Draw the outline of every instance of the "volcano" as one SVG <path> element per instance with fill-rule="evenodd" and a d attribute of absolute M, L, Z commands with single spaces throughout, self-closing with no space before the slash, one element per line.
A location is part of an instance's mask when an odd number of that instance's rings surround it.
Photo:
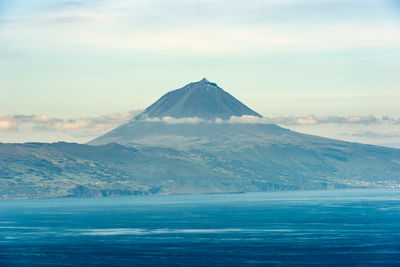
<path fill-rule="evenodd" d="M 229 121 L 232 118 L 260 119 L 262 116 L 248 107 L 214 83 L 204 78 L 202 80 L 190 83 L 179 89 L 168 92 L 138 115 L 128 123 L 121 126 L 104 135 L 93 140 L 88 144 L 95 145 L 101 145 L 115 142 L 124 145 L 131 145 L 135 146 L 143 144 L 145 145 L 168 146 L 174 147 L 178 146 L 204 143 L 213 144 L 237 137 L 242 135 L 246 140 L 254 134 L 253 130 L 264 132 L 268 128 L 267 133 L 286 132 L 286 130 L 275 125 L 268 125 L 262 124 L 255 127 L 262 128 L 257 130 L 252 127 L 245 129 L 239 125 L 230 124 Z"/>

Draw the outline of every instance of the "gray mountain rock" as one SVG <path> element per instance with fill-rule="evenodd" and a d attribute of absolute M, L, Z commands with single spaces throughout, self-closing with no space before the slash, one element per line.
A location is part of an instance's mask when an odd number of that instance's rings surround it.
<path fill-rule="evenodd" d="M 215 83 L 208 81 L 205 77 L 201 81 L 191 83 L 179 89 L 169 92 L 164 95 L 153 104 L 147 108 L 144 112 L 137 116 L 137 119 L 148 117 L 153 119 L 154 117 L 161 118 L 167 116 L 176 118 L 193 117 L 209 120 L 219 118 L 224 119 L 228 119 L 232 116 L 237 116 L 250 115 L 260 117 L 262 116 L 252 110 L 228 93 L 226 92 Z"/>

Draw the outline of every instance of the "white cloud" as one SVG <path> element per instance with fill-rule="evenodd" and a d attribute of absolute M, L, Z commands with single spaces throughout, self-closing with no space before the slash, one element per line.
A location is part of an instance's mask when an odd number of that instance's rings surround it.
<path fill-rule="evenodd" d="M 1 115 L 0 113 L 0 132 L 3 131 L 17 130 L 20 124 L 31 122 L 34 117 L 35 116 L 27 115 Z"/>
<path fill-rule="evenodd" d="M 96 117 L 88 117 L 77 119 L 66 119 L 56 118 L 45 114 L 34 116 L 36 115 L 0 115 L 0 131 L 6 131 L 17 130 L 23 126 L 24 130 L 31 129 L 37 131 L 56 131 L 69 132 L 73 134 L 77 134 L 96 135 L 104 133 L 130 120 L 135 114 L 139 113 L 139 111 L 131 111 L 127 112 L 117 113 Z"/>
<path fill-rule="evenodd" d="M 167 116 L 165 117 L 163 117 L 163 121 L 167 123 L 168 124 L 188 123 L 197 123 L 204 122 L 204 120 L 200 118 L 193 117 L 185 118 L 175 118 Z"/>
<path fill-rule="evenodd" d="M 33 129 L 37 131 L 64 131 L 79 134 L 90 134 L 94 135 L 103 133 L 129 121 L 141 111 L 129 111 L 127 112 L 117 113 L 96 117 L 87 117 L 75 119 L 67 119 L 57 118 L 46 114 L 38 115 L 0 115 L 0 131 L 6 131 L 17 130 L 22 126 Z M 150 122 L 162 122 L 168 124 L 176 124 L 187 123 L 191 124 L 200 123 L 239 123 L 262 124 L 268 124 L 272 123 L 279 124 L 284 126 L 307 125 L 331 124 L 368 125 L 380 124 L 384 123 L 393 125 L 400 124 L 400 118 L 394 118 L 387 116 L 380 118 L 371 115 L 369 116 L 317 116 L 311 115 L 307 116 L 267 117 L 260 118 L 255 116 L 245 115 L 243 116 L 233 116 L 228 120 L 217 119 L 213 120 L 206 120 L 196 117 L 176 118 L 168 116 L 160 118 L 145 118 L 144 120 Z"/>
<path fill-rule="evenodd" d="M 297 124 L 304 125 L 313 125 L 318 123 L 317 119 L 316 121 L 313 116 L 311 116 L 304 118 L 300 118 L 296 119 Z"/>
<path fill-rule="evenodd" d="M 392 124 L 400 123 L 400 118 L 398 119 L 392 118 L 388 116 L 383 116 L 381 119 L 371 115 L 369 116 L 316 116 L 312 115 L 295 117 L 297 116 L 277 117 L 259 117 L 248 115 L 241 116 L 233 116 L 228 120 L 223 120 L 218 118 L 214 120 L 206 120 L 194 117 L 188 118 L 175 118 L 167 116 L 160 118 L 145 118 L 146 121 L 151 122 L 162 122 L 171 124 L 184 123 L 198 123 L 202 122 L 207 123 L 237 123 L 260 124 L 269 124 L 273 123 L 287 126 L 294 125 L 306 125 L 329 124 L 365 124 L 363 125 L 378 124 L 384 122 Z"/>
<path fill-rule="evenodd" d="M 349 135 L 357 137 L 377 138 L 383 139 L 390 138 L 400 138 L 400 132 L 394 133 L 384 133 L 373 131 L 357 131 L 359 132 L 351 133 L 342 133 L 341 135 L 345 136 L 349 136 Z"/>
<path fill-rule="evenodd" d="M 205 120 L 201 118 L 195 117 L 178 118 L 174 118 L 169 116 L 167 116 L 160 118 L 146 118 L 143 120 L 150 122 L 163 122 L 167 124 L 174 124 L 187 123 L 191 124 L 200 123 L 216 123 L 220 124 L 225 123 L 240 123 L 261 124 L 272 123 L 270 119 L 265 118 L 261 118 L 254 116 L 249 115 L 245 115 L 243 116 L 233 116 L 228 120 L 223 120 L 219 118 L 218 118 L 214 120 Z"/>
<path fill-rule="evenodd" d="M 16 129 L 18 124 L 17 125 L 17 121 L 13 116 L 5 115 L 0 115 L 0 131 L 7 131 Z"/>
<path fill-rule="evenodd" d="M 241 123 L 258 124 L 262 124 L 271 123 L 271 121 L 269 119 L 256 117 L 257 116 L 246 115 L 244 115 L 239 117 L 237 116 L 231 116 L 231 118 L 229 120 L 225 121 L 218 119 L 215 121 L 218 123 Z"/>
<path fill-rule="evenodd" d="M 59 122 L 51 126 L 51 128 L 53 128 L 56 130 L 81 130 L 83 129 L 88 130 L 92 130 L 95 128 L 90 129 L 91 121 L 90 119 L 85 119 L 87 120 L 72 120 L 65 122 Z"/>
<path fill-rule="evenodd" d="M 45 123 L 56 121 L 57 119 L 53 117 L 48 116 L 48 115 L 43 114 L 41 115 L 35 116 L 33 119 L 34 122 Z"/>
<path fill-rule="evenodd" d="M 203 119 L 195 117 L 180 118 L 176 118 L 168 116 L 164 116 L 166 117 L 159 118 L 155 117 L 156 118 L 146 118 L 143 120 L 150 122 L 163 122 L 167 124 L 175 124 L 188 123 L 193 124 L 203 122 L 208 122 Z"/>
<path fill-rule="evenodd" d="M 372 115 L 368 116 L 320 116 L 308 115 L 310 116 L 294 117 L 296 116 L 280 117 L 270 118 L 275 123 L 286 125 L 305 125 L 330 124 L 372 124 L 379 123 L 386 120 L 391 123 L 394 123 L 395 119 L 385 116 L 380 119 Z"/>

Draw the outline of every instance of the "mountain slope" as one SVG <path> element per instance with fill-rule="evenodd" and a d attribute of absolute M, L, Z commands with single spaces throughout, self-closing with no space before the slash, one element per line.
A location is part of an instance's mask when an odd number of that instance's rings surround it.
<path fill-rule="evenodd" d="M 322 138 L 306 137 L 304 142 L 296 144 L 284 143 L 262 144 L 250 143 L 232 144 L 227 143 L 208 149 L 204 147 L 176 149 L 163 147 L 142 146 L 135 148 L 122 146 L 114 143 L 98 146 L 67 143 L 42 144 L 38 143 L 16 144 L 0 144 L 0 198 L 29 198 L 74 196 L 83 197 L 123 195 L 208 193 L 222 193 L 283 190 L 310 190 L 355 187 L 396 187 L 400 185 L 400 150 L 336 141 Z"/>
<path fill-rule="evenodd" d="M 176 118 L 193 117 L 209 120 L 219 118 L 224 119 L 228 119 L 232 116 L 237 116 L 250 115 L 260 117 L 262 116 L 252 110 L 225 91 L 216 84 L 211 82 L 204 78 L 201 81 L 188 84 L 182 88 L 169 92 L 163 96 L 153 104 L 146 109 L 143 113 L 137 116 L 137 118 L 143 118 L 147 117 L 152 118 L 156 117 L 161 118 L 167 116 Z"/>

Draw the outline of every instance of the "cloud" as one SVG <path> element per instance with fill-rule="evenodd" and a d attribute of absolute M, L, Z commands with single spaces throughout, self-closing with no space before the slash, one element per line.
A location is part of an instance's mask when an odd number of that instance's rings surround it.
<path fill-rule="evenodd" d="M 0 132 L 3 131 L 9 131 L 18 129 L 18 128 L 20 124 L 29 122 L 33 120 L 34 118 L 34 116 L 28 115 L 1 115 L 0 113 Z"/>
<path fill-rule="evenodd" d="M 391 124 L 400 124 L 400 118 L 392 118 L 388 116 L 384 116 L 381 118 L 376 117 L 371 115 L 367 116 L 317 116 L 313 115 L 303 116 L 270 117 L 258 118 L 259 117 L 245 115 L 240 117 L 233 116 L 226 122 L 233 123 L 272 123 L 279 124 L 287 126 L 298 125 L 308 125 L 331 124 L 350 124 L 366 125 L 386 123 Z M 221 120 L 217 120 L 217 122 L 222 122 Z"/>
<path fill-rule="evenodd" d="M 16 119 L 12 116 L 6 115 L 0 115 L 0 131 L 7 131 L 16 129 L 18 124 Z"/>
<path fill-rule="evenodd" d="M 207 120 L 200 118 L 196 117 L 176 118 L 175 118 L 168 116 L 163 117 L 159 118 L 158 117 L 154 118 L 150 118 L 148 117 L 144 119 L 145 121 L 150 122 L 162 122 L 168 124 L 174 124 L 187 123 L 191 124 L 202 123 L 219 123 L 217 124 L 226 123 L 242 123 L 261 124 L 272 123 L 271 119 L 265 118 L 261 118 L 254 116 L 246 115 L 238 117 L 239 116 L 233 116 L 228 120 L 223 120 L 218 118 L 214 120 Z"/>
<path fill-rule="evenodd" d="M 232 116 L 229 120 L 225 121 L 218 119 L 215 121 L 218 123 L 250 123 L 267 124 L 271 123 L 283 125 L 287 126 L 298 125 L 307 125 L 330 124 L 361 124 L 365 125 L 381 123 L 383 122 L 394 124 L 400 122 L 400 118 L 398 119 L 390 118 L 389 116 L 385 116 L 380 119 L 372 115 L 368 116 L 316 116 L 312 115 L 306 116 L 267 117 L 260 118 L 253 116 L 245 115 L 240 117 Z"/>
<path fill-rule="evenodd" d="M 24 126 L 24 130 L 29 129 L 36 131 L 57 131 L 68 132 L 72 134 L 77 134 L 96 135 L 104 133 L 130 120 L 135 115 L 139 113 L 139 111 L 131 111 L 127 112 L 117 113 L 96 117 L 88 117 L 76 119 L 65 119 L 53 117 L 45 114 L 39 115 L 0 115 L 0 132 L 4 131 L 18 130 Z"/>
<path fill-rule="evenodd" d="M 215 120 L 206 120 L 194 117 L 188 118 L 175 118 L 167 116 L 160 118 L 145 118 L 144 120 L 151 122 L 162 122 L 170 124 L 185 123 L 198 123 L 202 122 L 207 123 L 228 123 L 265 124 L 269 124 L 273 123 L 287 126 L 298 125 L 307 125 L 330 124 L 349 124 L 367 125 L 384 123 L 396 124 L 400 123 L 400 118 L 398 119 L 392 118 L 388 116 L 383 116 L 381 119 L 371 115 L 369 116 L 313 116 L 315 115 L 304 116 L 271 117 L 264 117 L 260 118 L 255 116 L 247 115 L 241 116 L 233 116 L 228 120 L 223 120 L 218 118 Z"/>
<path fill-rule="evenodd" d="M 224 121 L 220 119 L 216 119 L 215 123 L 237 123 L 256 124 L 265 124 L 272 123 L 272 121 L 270 119 L 266 118 L 262 118 L 254 116 L 248 115 L 245 115 L 241 116 L 231 116 L 230 120 Z"/>
<path fill-rule="evenodd" d="M 167 124 L 176 124 L 185 123 L 189 123 L 193 124 L 203 122 L 208 122 L 203 119 L 195 117 L 179 118 L 175 118 L 168 116 L 164 116 L 166 117 L 158 118 L 146 118 L 143 120 L 150 122 L 163 122 Z"/>
<path fill-rule="evenodd" d="M 294 117 L 296 116 L 280 117 L 270 118 L 275 123 L 286 125 L 312 125 L 332 123 L 339 124 L 364 124 L 364 125 L 380 123 L 384 121 L 391 123 L 393 123 L 397 120 L 386 116 L 385 116 L 380 119 L 372 115 L 368 116 L 320 116 L 308 115 L 310 116 Z"/>
<path fill-rule="evenodd" d="M 296 123 L 302 125 L 313 125 L 318 123 L 318 121 L 312 116 L 310 116 L 306 118 L 300 118 L 296 119 Z"/>
<path fill-rule="evenodd" d="M 374 138 L 378 138 L 383 139 L 388 138 L 400 138 L 400 132 L 398 133 L 384 133 L 372 131 L 359 131 L 355 133 L 342 133 L 339 135 L 344 136 L 352 136 L 357 137 Z"/>
<path fill-rule="evenodd" d="M 119 126 L 129 121 L 141 111 L 129 111 L 125 112 L 117 113 L 95 117 L 86 117 L 74 119 L 67 119 L 59 118 L 45 114 L 37 115 L 25 115 L 21 114 L 15 115 L 0 115 L 0 132 L 11 131 L 24 131 L 28 129 L 35 131 L 57 131 L 70 134 L 76 136 L 94 136 L 102 134 Z M 178 124 L 187 123 L 191 124 L 200 123 L 228 123 L 235 124 L 239 123 L 246 124 L 278 124 L 284 126 L 312 126 L 324 124 L 357 125 L 365 125 L 386 124 L 395 125 L 400 124 L 400 118 L 394 118 L 387 116 L 380 118 L 373 116 L 313 116 L 315 115 L 303 116 L 271 117 L 265 117 L 261 118 L 248 115 L 242 116 L 233 116 L 228 120 L 223 120 L 219 119 L 213 120 L 205 120 L 201 118 L 194 117 L 182 118 L 175 118 L 168 116 L 160 118 L 144 118 L 143 120 L 149 122 L 162 122 L 168 124 Z M 360 137 L 369 135 L 372 137 L 373 133 L 366 133 L 355 133 Z"/>
<path fill-rule="evenodd" d="M 58 121 L 58 119 L 48 116 L 48 115 L 43 114 L 41 115 L 35 116 L 33 119 L 34 122 L 43 123 L 47 123 L 51 122 Z"/>
<path fill-rule="evenodd" d="M 129 111 L 131 112 L 115 113 L 110 115 L 106 115 L 97 117 L 90 117 L 78 119 L 74 119 L 62 120 L 53 118 L 53 119 L 44 122 L 36 126 L 36 128 L 51 130 L 64 131 L 68 131 L 77 134 L 81 134 L 85 133 L 92 134 L 101 134 L 129 121 L 132 117 L 138 113 L 138 111 Z"/>

